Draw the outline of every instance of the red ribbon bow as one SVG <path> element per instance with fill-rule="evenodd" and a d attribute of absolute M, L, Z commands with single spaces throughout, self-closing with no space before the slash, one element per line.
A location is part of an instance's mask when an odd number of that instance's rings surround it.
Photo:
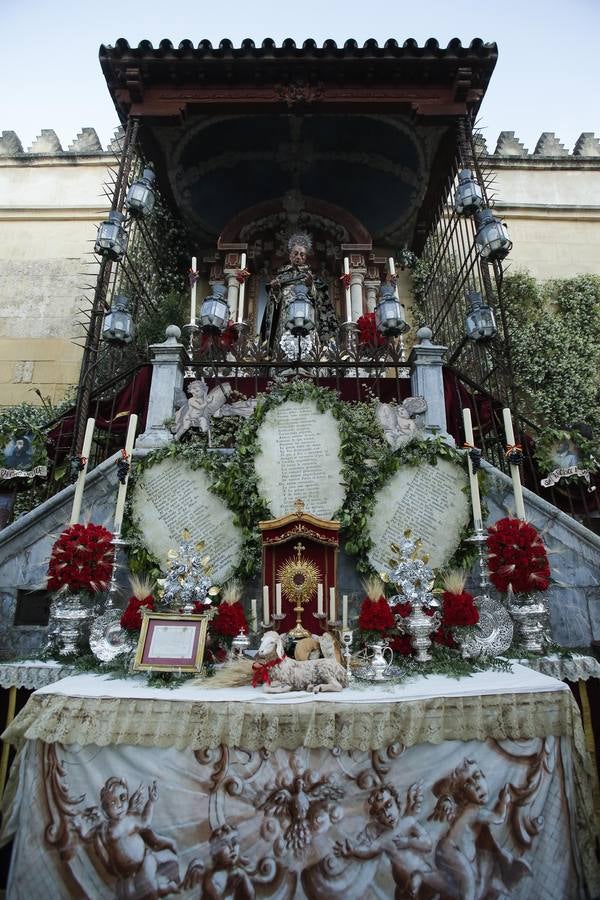
<path fill-rule="evenodd" d="M 252 668 L 253 673 L 252 686 L 256 687 L 266 683 L 270 685 L 271 681 L 269 673 L 269 669 L 281 663 L 283 658 L 279 658 L 263 663 L 257 661 L 253 663 Z"/>

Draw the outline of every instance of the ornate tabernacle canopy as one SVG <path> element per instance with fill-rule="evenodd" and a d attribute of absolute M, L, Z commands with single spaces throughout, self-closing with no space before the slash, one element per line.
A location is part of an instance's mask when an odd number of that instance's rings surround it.
<path fill-rule="evenodd" d="M 140 139 L 146 155 L 156 169 L 162 189 L 185 220 L 196 243 L 213 249 L 220 236 L 223 250 L 237 242 L 249 246 L 264 237 L 264 224 L 298 223 L 338 244 L 410 246 L 419 251 L 458 143 L 457 123 L 466 116 L 472 119 L 480 104 L 497 59 L 497 47 L 476 39 L 466 48 L 455 38 L 443 49 L 431 38 L 420 48 L 416 41 L 366 41 L 362 48 L 352 39 L 339 48 L 332 39 L 319 46 L 311 39 L 298 46 L 289 38 L 279 47 L 269 38 L 259 46 L 246 39 L 238 49 L 227 39 L 214 48 L 206 39 L 196 46 L 187 39 L 175 47 L 166 39 L 155 49 L 147 40 L 132 49 L 124 39 L 100 48 L 100 62 L 121 121 L 132 117 L 140 120 Z"/>

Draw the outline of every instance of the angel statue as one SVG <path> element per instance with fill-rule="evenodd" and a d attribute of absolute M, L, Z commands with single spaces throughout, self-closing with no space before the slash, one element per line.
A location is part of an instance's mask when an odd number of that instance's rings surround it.
<path fill-rule="evenodd" d="M 306 260 L 312 249 L 312 240 L 307 233 L 295 233 L 288 240 L 289 263 L 281 267 L 268 286 L 269 301 L 261 329 L 261 335 L 271 352 L 275 350 L 284 334 L 285 309 L 290 300 L 294 298 L 296 286 L 303 285 L 306 289 L 307 295 L 315 307 L 316 319 L 316 330 L 323 343 L 337 332 L 337 319 L 329 298 L 327 284 L 319 277 L 314 275 Z"/>
<path fill-rule="evenodd" d="M 427 408 L 427 401 L 421 397 L 408 397 L 400 404 L 377 403 L 376 416 L 384 432 L 384 437 L 394 451 L 418 436 L 419 427 L 415 417 L 426 412 Z"/>
<path fill-rule="evenodd" d="M 485 900 L 511 894 L 512 890 L 524 876 L 531 875 L 531 869 L 524 860 L 515 858 L 497 843 L 490 829 L 491 825 L 502 825 L 506 820 L 511 800 L 511 790 L 509 785 L 502 787 L 493 811 L 488 810 L 489 791 L 484 773 L 474 759 L 465 758 L 451 773 L 435 783 L 432 789 L 438 800 L 429 819 L 449 822 L 448 830 L 438 843 L 435 852 L 435 861 L 438 871 L 446 882 L 443 893 L 453 900 Z"/>
<path fill-rule="evenodd" d="M 109 777 L 100 791 L 101 813 L 98 807 L 89 808 L 79 815 L 75 823 L 76 830 L 83 841 L 93 843 L 96 853 L 108 872 L 117 877 L 116 893 L 118 900 L 126 900 L 143 896 L 147 900 L 155 900 L 176 891 L 180 884 L 176 842 L 155 833 L 150 826 L 158 793 L 155 781 L 148 786 L 146 802 L 142 785 L 130 796 L 127 781 L 118 777 Z"/>

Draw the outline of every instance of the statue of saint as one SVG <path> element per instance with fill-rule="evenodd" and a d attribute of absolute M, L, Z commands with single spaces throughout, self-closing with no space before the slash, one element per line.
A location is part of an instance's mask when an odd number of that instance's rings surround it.
<path fill-rule="evenodd" d="M 294 296 L 296 285 L 305 285 L 308 297 L 314 304 L 316 316 L 316 329 L 322 341 L 335 335 L 338 323 L 328 295 L 327 284 L 320 277 L 314 277 L 311 268 L 307 263 L 307 259 L 312 249 L 312 240 L 308 234 L 298 233 L 291 236 L 288 242 L 289 263 L 281 267 L 268 286 L 269 300 L 261 331 L 262 336 L 272 351 L 277 348 L 285 329 L 285 309 Z"/>

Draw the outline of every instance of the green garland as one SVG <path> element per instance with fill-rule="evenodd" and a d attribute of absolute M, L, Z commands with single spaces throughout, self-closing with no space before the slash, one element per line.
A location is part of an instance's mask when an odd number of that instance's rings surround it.
<path fill-rule="evenodd" d="M 392 452 L 387 443 L 376 417 L 375 403 L 345 403 L 335 392 L 306 381 L 296 381 L 288 383 L 276 383 L 271 393 L 258 395 L 255 413 L 238 429 L 235 452 L 229 458 L 206 450 L 203 438 L 184 443 L 175 442 L 150 454 L 134 466 L 133 480 L 149 467 L 167 458 L 182 460 L 193 469 L 201 468 L 209 475 L 211 489 L 234 514 L 234 522 L 242 531 L 241 561 L 233 574 L 243 580 L 255 576 L 261 569 L 261 543 L 258 523 L 273 517 L 265 500 L 260 497 L 254 461 L 259 450 L 258 433 L 268 412 L 286 402 L 314 401 L 320 412 L 331 412 L 339 427 L 341 476 L 346 495 L 342 507 L 333 514 L 341 524 L 341 534 L 346 552 L 356 558 L 356 569 L 362 574 L 374 573 L 368 558 L 372 545 L 367 526 L 374 510 L 377 493 L 401 467 L 425 464 L 436 465 L 439 459 L 446 459 L 466 469 L 466 457 L 446 443 L 441 437 L 431 440 L 415 440 Z M 130 541 L 129 558 L 131 571 L 160 578 L 161 568 L 159 562 L 144 546 L 143 538 L 128 505 L 123 534 Z M 475 549 L 462 539 L 469 533 L 467 527 L 449 565 L 467 567 L 475 557 Z"/>

